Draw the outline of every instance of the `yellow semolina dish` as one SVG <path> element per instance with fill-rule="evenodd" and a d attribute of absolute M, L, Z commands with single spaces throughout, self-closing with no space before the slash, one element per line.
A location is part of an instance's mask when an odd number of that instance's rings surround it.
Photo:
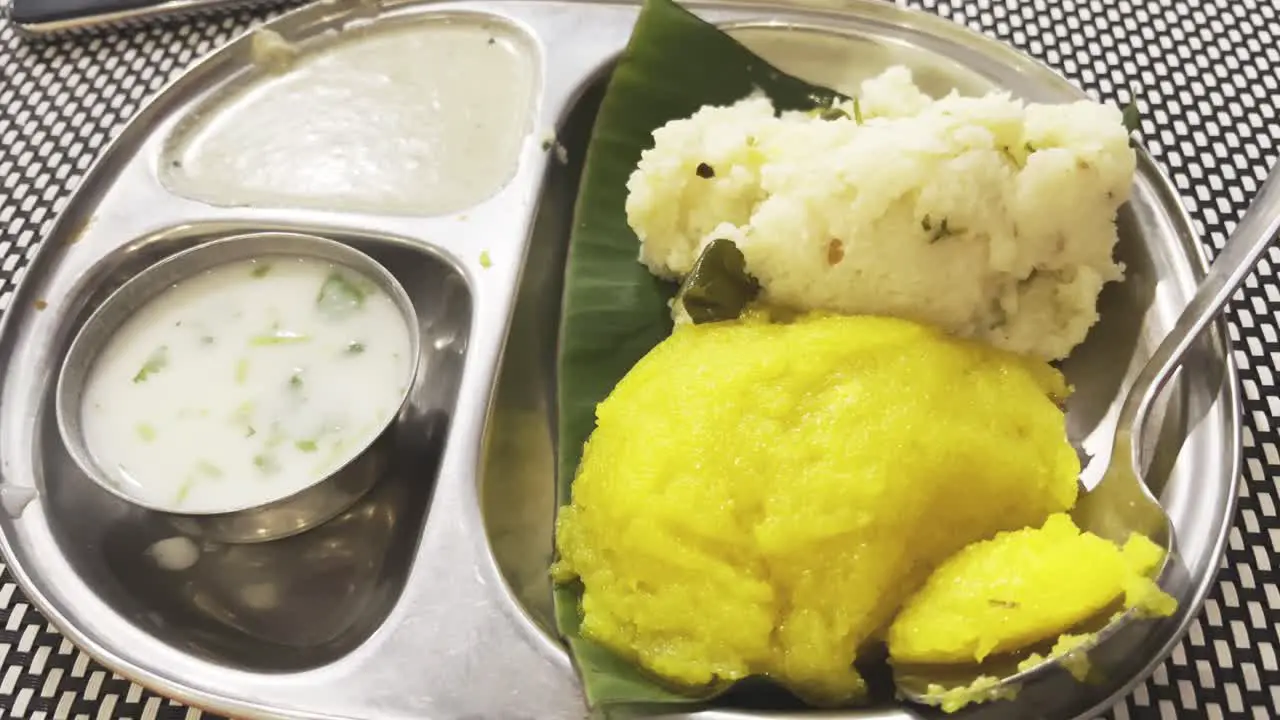
<path fill-rule="evenodd" d="M 989 655 L 1016 651 L 1051 638 L 1103 612 L 1121 597 L 1125 608 L 1137 608 L 1151 615 L 1170 615 L 1174 609 L 1174 599 L 1161 592 L 1150 576 L 1164 558 L 1164 551 L 1142 535 L 1132 535 L 1123 547 L 1081 530 L 1064 514 L 1055 514 L 1040 527 L 998 534 L 995 538 L 969 546 L 936 568 L 923 588 L 907 602 L 889 629 L 888 644 L 891 659 L 896 663 L 947 664 L 982 661 Z"/>
<path fill-rule="evenodd" d="M 1079 462 L 1067 440 L 1061 403 L 1068 391 L 1062 376 L 1049 365 L 905 320 L 882 317 L 809 315 L 784 324 L 756 318 L 679 327 L 636 365 L 597 409 L 597 422 L 573 484 L 572 501 L 557 518 L 557 582 L 582 581 L 582 634 L 679 687 L 702 687 L 764 674 L 814 705 L 838 705 L 860 700 L 866 687 L 851 663 L 860 650 L 881 639 L 900 607 L 938 565 L 971 543 L 1029 526 L 1074 506 Z"/>

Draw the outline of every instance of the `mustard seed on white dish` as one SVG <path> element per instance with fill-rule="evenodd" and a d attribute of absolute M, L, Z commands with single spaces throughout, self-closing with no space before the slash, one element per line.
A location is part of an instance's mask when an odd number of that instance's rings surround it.
<path fill-rule="evenodd" d="M 726 107 L 708 107 L 654 131 L 655 146 L 645 152 L 628 183 L 627 216 L 642 243 L 640 258 L 657 275 L 678 278 L 688 273 L 702 248 L 716 237 L 733 240 L 746 256 L 747 270 L 761 282 L 765 303 L 797 309 L 899 316 L 1044 359 L 1061 359 L 1080 343 L 1097 319 L 1096 302 L 1104 283 L 1123 279 L 1123 267 L 1113 260 L 1116 210 L 1129 198 L 1136 160 L 1118 108 L 1089 101 L 1055 105 L 1028 104 L 1002 93 L 930 99 L 915 86 L 909 70 L 896 66 L 865 82 L 857 99 L 820 112 L 777 114 L 768 98 L 755 96 Z"/>

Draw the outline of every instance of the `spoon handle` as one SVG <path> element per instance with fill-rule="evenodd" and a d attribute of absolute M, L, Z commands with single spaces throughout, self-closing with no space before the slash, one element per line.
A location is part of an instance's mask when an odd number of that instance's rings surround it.
<path fill-rule="evenodd" d="M 1194 295 L 1170 331 L 1141 370 L 1132 385 L 1119 414 L 1117 428 L 1121 431 L 1136 431 L 1135 422 L 1144 419 L 1154 400 L 1181 364 L 1188 350 L 1204 330 L 1217 316 L 1238 288 L 1251 273 L 1263 253 L 1280 233 L 1280 184 L 1274 167 L 1244 215 L 1230 236 Z"/>

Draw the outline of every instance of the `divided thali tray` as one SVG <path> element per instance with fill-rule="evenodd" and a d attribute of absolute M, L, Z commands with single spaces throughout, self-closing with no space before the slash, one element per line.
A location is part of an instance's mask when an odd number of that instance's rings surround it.
<path fill-rule="evenodd" d="M 609 72 L 632 32 L 640 5 L 531 0 L 318 3 L 287 14 L 214 53 L 163 90 L 101 155 L 31 264 L 0 330 L 0 500 L 0 540 L 12 573 L 42 611 L 76 643 L 119 674 L 195 706 L 236 718 L 577 718 L 589 715 L 574 668 L 556 630 L 549 574 L 556 504 L 556 359 L 566 256 L 583 160 Z M 258 232 L 306 233 L 356 247 L 390 270 L 412 301 L 421 347 L 417 376 L 393 431 L 397 440 L 387 475 L 347 512 L 297 536 L 260 544 L 228 544 L 187 536 L 166 519 L 99 489 L 78 469 L 59 435 L 54 400 L 59 368 L 78 329 L 111 292 L 149 266 L 205 241 Z M 1089 655 L 1105 681 L 1083 685 L 1060 673 L 1023 689 L 1016 700 L 966 708 L 957 718 L 1085 718 L 1119 699 L 1168 653 L 1197 612 L 1217 569 L 1234 508 L 1240 451 L 1240 400 L 1222 323 L 1203 338 L 1151 425 L 1148 478 L 1171 518 L 1178 538 L 1179 570 L 1164 586 L 1180 605 L 1173 617 L 1129 628 Z M 870 0 L 832 5 L 698 2 L 687 5 L 785 72 L 841 91 L 895 63 L 910 67 L 926 92 L 980 94 L 999 87 L 1032 102 L 1067 102 L 1083 95 L 1055 73 L 996 42 L 939 19 Z M 1121 213 L 1119 255 L 1128 276 L 1102 293 L 1099 325 L 1061 367 L 1076 389 L 1067 406 L 1068 433 L 1088 449 L 1100 449 L 1125 387 L 1193 293 L 1207 263 L 1175 191 L 1141 150 L 1132 197 Z M 292 164 L 289 155 L 253 158 L 245 149 L 279 145 L 289 132 L 253 110 L 273 103 L 332 113 L 320 136 L 296 138 L 296 151 L 362 133 L 355 166 L 406 153 L 437 159 L 451 172 L 361 184 Z M 365 71 L 447 100 L 465 95 L 484 112 L 464 119 L 422 114 L 417 128 L 394 126 L 343 102 L 341 76 L 326 95 L 309 94 L 300 74 L 337 71 L 323 59 L 344 52 Z M 884 719 L 935 716 L 938 711 L 897 703 L 820 713 L 749 696 L 699 707 L 627 709 L 648 716 L 722 718 L 813 716 Z M 451 66 L 452 82 L 395 74 L 407 57 Z M 432 123 L 465 121 L 471 126 L 433 135 Z"/>

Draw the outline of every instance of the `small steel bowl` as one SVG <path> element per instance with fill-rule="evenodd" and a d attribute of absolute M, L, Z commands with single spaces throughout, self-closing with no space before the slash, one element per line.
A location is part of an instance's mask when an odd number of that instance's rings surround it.
<path fill-rule="evenodd" d="M 405 289 L 385 267 L 363 253 L 341 243 L 313 235 L 284 232 L 258 232 L 218 238 L 181 251 L 138 273 L 106 298 L 81 327 L 65 355 L 56 384 L 55 407 L 58 428 L 68 452 L 84 473 L 103 490 L 129 503 L 167 517 L 182 533 L 217 542 L 248 543 L 269 541 L 301 533 L 335 517 L 353 505 L 384 475 L 393 435 L 390 429 L 405 407 L 415 383 L 420 357 L 420 335 L 416 313 Z M 277 255 L 315 258 L 339 265 L 370 279 L 392 298 L 408 327 L 411 347 L 411 368 L 402 399 L 378 434 L 343 466 L 290 496 L 229 512 L 185 513 L 147 504 L 123 492 L 89 450 L 83 433 L 81 413 L 85 383 L 96 357 L 114 332 L 136 311 L 172 285 L 227 263 Z"/>

